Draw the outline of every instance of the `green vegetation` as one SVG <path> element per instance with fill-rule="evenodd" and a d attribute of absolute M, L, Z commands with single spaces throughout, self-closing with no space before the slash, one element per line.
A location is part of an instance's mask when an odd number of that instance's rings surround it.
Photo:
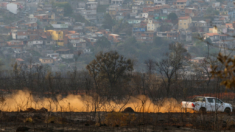
<path fill-rule="evenodd" d="M 34 50 L 33 50 L 29 52 L 33 55 L 31 56 L 41 56 L 41 54 Z"/>
<path fill-rule="evenodd" d="M 72 6 L 71 8 L 70 4 L 66 3 L 68 4 L 65 4 L 64 9 L 64 15 L 67 16 L 71 16 L 73 13 Z"/>
<path fill-rule="evenodd" d="M 103 26 L 103 28 L 107 29 L 112 30 L 112 25 L 113 27 L 115 23 L 114 22 L 114 21 L 111 16 L 107 13 L 104 17 Z"/>
<path fill-rule="evenodd" d="M 57 2 L 53 4 L 53 6 L 58 7 L 64 8 L 64 16 L 72 16 L 73 15 L 73 11 L 71 5 L 69 3 L 65 2 Z"/>
<path fill-rule="evenodd" d="M 162 24 L 159 28 L 161 32 L 170 31 L 172 29 L 172 25 L 168 24 Z"/>
<path fill-rule="evenodd" d="M 107 9 L 108 5 L 98 5 L 97 10 L 97 12 L 101 13 L 105 13 L 106 11 L 106 7 Z"/>
<path fill-rule="evenodd" d="M 166 17 L 173 22 L 175 25 L 178 21 L 178 17 L 175 13 L 171 13 Z"/>
<path fill-rule="evenodd" d="M 5 23 L 11 23 L 17 20 L 17 18 L 10 15 L 3 15 L 3 19 Z"/>
<path fill-rule="evenodd" d="M 155 37 L 153 41 L 153 44 L 157 47 L 159 47 L 164 46 L 162 45 L 168 41 L 164 40 L 164 38 L 160 37 Z"/>
<path fill-rule="evenodd" d="M 132 58 L 139 62 L 140 63 L 144 62 L 147 59 L 145 58 L 150 58 L 155 60 L 161 58 L 163 53 L 164 53 L 169 50 L 168 49 L 170 41 L 167 41 L 163 39 L 161 39 L 159 43 L 157 39 L 152 43 L 147 43 L 149 44 L 142 42 L 138 42 L 135 37 L 129 37 L 124 41 L 115 45 L 116 46 L 116 50 L 120 53 L 130 58 Z"/>
<path fill-rule="evenodd" d="M 132 59 L 133 59 L 139 64 L 143 64 L 147 57 L 148 58 L 155 60 L 160 60 L 163 56 L 163 54 L 167 52 L 169 49 L 169 44 L 172 42 L 159 37 L 154 38 L 154 39 L 153 43 L 148 43 L 137 41 L 136 38 L 131 36 L 132 37 L 127 37 L 126 39 L 119 43 L 117 43 L 110 45 L 110 42 L 105 38 L 100 38 L 95 45 L 90 47 L 92 52 L 92 54 L 87 55 L 80 58 L 81 62 L 83 59 L 84 63 L 86 62 L 90 62 L 87 60 L 92 60 L 96 54 L 97 54 L 101 51 L 104 51 L 115 50 L 120 54 Z"/>
<path fill-rule="evenodd" d="M 85 23 L 87 25 L 91 25 L 91 23 L 83 17 L 80 13 L 75 13 L 77 14 L 73 14 L 73 17 L 77 23 L 78 22 Z"/>
<path fill-rule="evenodd" d="M 209 18 L 215 16 L 213 15 L 218 15 L 219 13 L 220 12 L 216 10 L 211 7 L 207 8 L 207 9 L 204 15 L 204 17 L 205 17 Z"/>
<path fill-rule="evenodd" d="M 122 20 L 120 21 L 114 26 L 113 27 L 113 32 L 117 34 L 124 33 L 129 36 L 131 36 L 132 32 L 132 25 L 128 24 L 130 23 L 125 22 Z"/>
<path fill-rule="evenodd" d="M 52 30 L 53 29 L 52 25 L 47 25 L 45 28 L 45 30 Z"/>
<path fill-rule="evenodd" d="M 95 45 L 98 47 L 102 48 L 102 49 L 106 48 L 110 48 L 111 44 L 109 40 L 105 37 L 103 36 L 104 37 L 100 37 L 96 43 Z"/>
<path fill-rule="evenodd" d="M 212 41 L 208 39 L 206 40 L 205 41 L 205 42 L 203 42 L 199 40 L 195 42 L 193 46 L 189 48 L 189 53 L 193 56 L 207 56 L 208 54 L 208 50 L 209 52 L 209 54 L 218 54 L 220 49 L 218 47 L 212 46 L 210 44 L 212 43 L 209 43 L 209 46 L 206 42 L 208 42 Z"/>

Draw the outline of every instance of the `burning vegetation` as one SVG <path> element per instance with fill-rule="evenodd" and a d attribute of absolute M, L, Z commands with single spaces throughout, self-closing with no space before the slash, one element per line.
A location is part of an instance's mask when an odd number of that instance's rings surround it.
<path fill-rule="evenodd" d="M 170 112 L 182 112 L 181 106 L 175 99 L 171 98 L 166 98 L 161 100 L 156 103 L 152 102 L 147 96 L 141 95 L 135 97 L 131 96 L 127 98 L 121 102 L 110 101 L 106 99 L 100 99 L 99 96 L 97 101 L 91 96 L 72 95 L 68 95 L 68 96 L 63 98 L 59 95 L 54 99 L 45 97 L 41 98 L 37 96 L 33 96 L 29 91 L 23 91 L 19 90 L 19 91 L 13 94 L 6 96 L 1 103 L 1 111 L 10 112 L 15 112 L 19 111 L 26 112 L 48 112 L 46 111 L 55 112 L 89 112 L 93 111 L 116 112 L 145 112 L 150 113 L 150 112 L 154 113 L 159 112 L 163 113 Z"/>

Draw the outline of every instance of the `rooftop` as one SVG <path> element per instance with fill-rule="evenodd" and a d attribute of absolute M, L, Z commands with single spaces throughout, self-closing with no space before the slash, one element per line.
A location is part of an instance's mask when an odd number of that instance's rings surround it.
<path fill-rule="evenodd" d="M 206 33 L 205 35 L 209 36 L 220 35 L 218 33 Z"/>
<path fill-rule="evenodd" d="M 108 34 L 111 36 L 120 36 L 117 34 Z"/>
<path fill-rule="evenodd" d="M 185 16 L 183 17 L 179 17 L 179 20 L 186 20 L 192 17 L 188 16 Z"/>
<path fill-rule="evenodd" d="M 177 2 L 187 2 L 187 0 L 177 0 Z"/>
<path fill-rule="evenodd" d="M 44 58 L 43 58 L 42 57 L 38 59 L 48 59 L 49 60 L 50 59 L 51 60 L 53 58 L 48 58 L 44 57 Z"/>
<path fill-rule="evenodd" d="M 20 58 L 16 58 L 16 61 L 22 61 L 20 62 L 24 61 L 24 60 Z"/>
<path fill-rule="evenodd" d="M 55 50 L 58 51 L 69 51 L 71 49 L 57 49 L 59 50 Z"/>

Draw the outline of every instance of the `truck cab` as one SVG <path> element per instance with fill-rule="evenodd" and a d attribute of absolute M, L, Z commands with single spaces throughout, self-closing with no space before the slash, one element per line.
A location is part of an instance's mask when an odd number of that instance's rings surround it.
<path fill-rule="evenodd" d="M 232 112 L 232 105 L 228 103 L 226 103 L 215 97 L 205 97 L 197 96 L 199 97 L 195 97 L 191 102 L 183 101 L 182 102 L 182 108 L 192 109 L 196 111 L 209 112 L 217 111 L 220 112 Z"/>

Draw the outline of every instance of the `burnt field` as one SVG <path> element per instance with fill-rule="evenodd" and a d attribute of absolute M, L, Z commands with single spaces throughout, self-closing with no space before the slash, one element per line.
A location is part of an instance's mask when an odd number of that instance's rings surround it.
<path fill-rule="evenodd" d="M 235 131 L 235 114 L 234 112 L 229 115 L 222 113 L 207 113 L 205 114 L 197 113 L 140 113 L 131 111 L 119 112 L 58 112 L 36 111 L 32 111 L 33 109 L 30 111 L 12 112 L 1 112 L 0 125 L 0 131 L 13 132 L 17 131 L 18 132 L 22 131 L 23 132 L 46 132 L 44 131 L 53 132 L 78 132 L 99 131 L 101 132 L 106 131 L 125 132 L 123 131 L 134 132 L 140 131 L 143 132 L 178 131 L 178 132 L 185 131 L 211 131 L 220 130 Z"/>
<path fill-rule="evenodd" d="M 137 132 L 174 131 L 180 131 L 235 131 L 235 112 L 230 113 L 229 115 L 224 113 L 200 113 L 189 110 L 182 109 L 180 104 L 181 100 L 177 100 L 173 98 L 166 98 L 161 100 L 153 101 L 146 96 L 141 95 L 136 97 L 132 96 L 120 102 L 116 102 L 100 98 L 96 99 L 89 96 L 72 95 L 62 98 L 59 96 L 56 98 L 37 98 L 37 96 L 32 96 L 28 91 L 20 91 L 17 93 L 2 97 L 0 111 L 1 109 L 0 118 L 0 131 L 11 132 L 27 132 L 46 132 L 65 132 L 63 131 L 72 132 L 83 132 L 98 131 L 102 132 L 107 131 L 114 131 L 121 132 L 126 131 Z M 234 100 L 228 99 L 225 101 L 234 105 Z"/>

